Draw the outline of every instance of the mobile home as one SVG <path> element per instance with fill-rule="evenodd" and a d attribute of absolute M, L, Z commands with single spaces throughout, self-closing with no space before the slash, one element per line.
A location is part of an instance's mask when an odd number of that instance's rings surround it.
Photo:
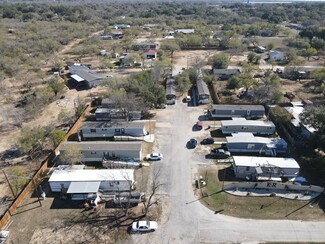
<path fill-rule="evenodd" d="M 233 163 L 232 163 L 234 170 L 235 175 L 237 178 L 253 180 L 278 180 L 280 181 L 282 177 L 291 178 L 295 177 L 299 174 L 300 167 L 296 160 L 292 158 L 263 157 L 238 156 L 233 156 Z"/>
<path fill-rule="evenodd" d="M 81 156 L 81 162 L 101 162 L 105 159 L 129 159 L 140 160 L 141 158 L 142 149 L 141 142 L 119 142 L 97 141 L 91 141 L 77 142 L 69 141 L 62 144 L 60 149 L 60 153 L 62 153 L 66 150 L 69 150 L 69 147 L 74 147 L 78 149 Z"/>
<path fill-rule="evenodd" d="M 167 77 L 166 88 L 166 101 L 167 105 L 171 105 L 175 104 L 176 98 L 176 94 L 175 81 L 174 79 L 169 77 L 168 79 Z"/>
<path fill-rule="evenodd" d="M 135 122 L 85 122 L 79 131 L 79 139 L 81 140 L 102 139 L 106 139 L 111 138 L 115 136 L 123 136 L 142 137 L 148 134 L 145 129 L 144 122 L 139 121 Z"/>
<path fill-rule="evenodd" d="M 209 103 L 210 93 L 207 84 L 203 81 L 202 74 L 201 70 L 199 70 L 198 77 L 196 83 L 198 95 L 198 103 L 201 104 L 207 104 Z"/>
<path fill-rule="evenodd" d="M 49 181 L 50 188 L 52 192 L 63 192 L 69 194 L 71 194 L 71 198 L 76 200 L 79 199 L 85 199 L 90 198 L 97 195 L 98 191 L 111 192 L 118 192 L 129 191 L 133 189 L 134 181 L 134 169 L 104 169 L 97 170 L 75 169 L 65 166 L 60 165 L 52 174 Z"/>
<path fill-rule="evenodd" d="M 287 153 L 287 144 L 285 140 L 281 138 L 271 138 L 259 137 L 255 136 L 251 133 L 236 133 L 229 137 L 226 137 L 227 143 L 226 143 L 228 150 L 232 153 L 255 153 L 275 156 L 280 153 Z"/>
<path fill-rule="evenodd" d="M 272 135 L 275 131 L 276 128 L 273 122 L 265 120 L 248 120 L 245 118 L 234 118 L 231 120 L 222 120 L 221 123 L 221 130 L 223 134 L 229 134 L 243 132 L 249 132 L 253 134 L 268 135 Z"/>
<path fill-rule="evenodd" d="M 265 110 L 264 106 L 260 105 L 235 105 L 219 104 L 217 105 L 212 105 L 211 109 L 209 110 L 210 116 L 212 119 L 225 118 L 238 118 L 242 117 L 244 118 L 251 119 L 262 118 L 265 114 Z"/>

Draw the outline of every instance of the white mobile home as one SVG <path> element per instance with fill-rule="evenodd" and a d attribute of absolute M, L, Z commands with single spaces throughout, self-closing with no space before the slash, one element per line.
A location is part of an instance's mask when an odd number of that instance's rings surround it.
<path fill-rule="evenodd" d="M 233 156 L 233 165 L 235 176 L 238 178 L 254 180 L 280 180 L 284 177 L 289 178 L 295 177 L 299 174 L 300 167 L 296 160 L 292 158 L 263 157 L 236 156 Z"/>
<path fill-rule="evenodd" d="M 130 159 L 139 160 L 141 159 L 142 147 L 141 142 L 113 142 L 101 141 L 97 141 L 75 142 L 69 141 L 62 144 L 60 149 L 60 153 L 64 152 L 65 150 L 69 150 L 69 146 L 71 145 L 74 147 L 78 148 L 81 155 L 82 162 L 101 162 L 105 159 Z"/>
<path fill-rule="evenodd" d="M 111 192 L 119 192 L 128 191 L 133 189 L 134 181 L 134 169 L 120 169 L 98 170 L 75 169 L 65 166 L 60 166 L 53 172 L 49 180 L 49 184 L 52 192 L 62 192 L 66 193 L 71 194 L 72 199 L 86 199 L 97 195 L 98 191 Z"/>
<path fill-rule="evenodd" d="M 223 104 L 220 104 L 216 105 L 212 105 L 211 109 L 209 111 L 210 116 L 212 119 L 225 118 L 238 118 L 243 117 L 248 119 L 252 119 L 261 118 L 265 115 L 265 110 L 264 106 L 260 105 L 239 105 L 231 104 L 233 105 Z"/>
<path fill-rule="evenodd" d="M 138 121 L 134 122 L 85 122 L 79 131 L 79 139 L 83 140 L 106 139 L 111 138 L 115 136 L 123 136 L 142 137 L 148 134 L 145 129 L 144 122 Z"/>
<path fill-rule="evenodd" d="M 248 120 L 244 118 L 234 118 L 231 120 L 222 120 L 221 123 L 221 130 L 223 134 L 229 134 L 243 132 L 249 132 L 254 134 L 267 135 L 272 135 L 275 131 L 276 128 L 273 122 L 265 120 Z"/>
<path fill-rule="evenodd" d="M 281 138 L 271 138 L 259 137 L 255 136 L 251 133 L 236 133 L 229 137 L 226 137 L 228 150 L 232 153 L 254 153 L 270 155 L 275 156 L 279 153 L 287 153 L 287 144 L 285 140 Z"/>

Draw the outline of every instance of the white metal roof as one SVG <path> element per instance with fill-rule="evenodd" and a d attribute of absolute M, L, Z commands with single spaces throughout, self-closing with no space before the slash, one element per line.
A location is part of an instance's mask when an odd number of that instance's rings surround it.
<path fill-rule="evenodd" d="M 295 127 L 299 127 L 301 126 L 300 115 L 304 110 L 304 107 L 300 106 L 302 105 L 298 105 L 292 104 L 295 106 L 291 107 L 285 107 L 285 109 L 293 116 L 293 120 L 292 118 L 291 122 Z M 311 133 L 315 132 L 316 130 L 315 128 L 308 126 L 306 126 L 304 125 L 307 130 Z"/>
<path fill-rule="evenodd" d="M 100 181 L 97 181 L 93 182 L 71 182 L 71 184 L 69 186 L 67 193 L 93 193 L 98 192 L 99 187 L 100 185 Z"/>
<path fill-rule="evenodd" d="M 81 77 L 75 74 L 70 76 L 72 77 L 70 78 L 72 78 L 78 82 L 81 82 L 85 80 Z"/>
<path fill-rule="evenodd" d="M 80 142 L 70 141 L 66 141 L 61 145 L 60 150 L 60 151 L 64 151 L 67 146 L 69 145 L 73 145 L 75 146 L 82 151 L 103 151 L 107 150 L 108 151 L 112 150 L 117 151 L 140 151 L 142 146 L 141 142 L 135 141 L 120 142 L 102 141 L 84 141 Z"/>
<path fill-rule="evenodd" d="M 253 135 L 252 133 L 241 132 L 239 133 L 233 133 L 232 136 L 228 137 L 226 137 L 227 142 L 230 143 L 263 143 L 265 144 L 272 143 L 272 139 L 276 139 L 278 138 L 274 138 L 258 137 Z"/>
<path fill-rule="evenodd" d="M 236 126 L 234 125 L 243 126 L 248 126 L 246 125 L 257 126 L 274 127 L 276 126 L 273 123 L 273 122 L 266 120 L 248 120 L 244 118 L 234 118 L 231 120 L 222 120 L 221 123 L 222 126 Z"/>
<path fill-rule="evenodd" d="M 56 169 L 52 174 L 49 180 L 49 182 L 87 182 L 110 181 L 118 181 L 129 180 L 133 182 L 134 180 L 134 170 L 132 169 L 120 169 L 98 170 L 68 170 Z"/>
<path fill-rule="evenodd" d="M 261 157 L 241 156 L 233 156 L 234 164 L 237 166 L 241 166 L 246 167 L 244 166 L 255 167 L 269 167 L 290 168 L 295 168 L 299 169 L 300 167 L 296 160 L 292 158 L 288 158 L 268 157 Z"/>

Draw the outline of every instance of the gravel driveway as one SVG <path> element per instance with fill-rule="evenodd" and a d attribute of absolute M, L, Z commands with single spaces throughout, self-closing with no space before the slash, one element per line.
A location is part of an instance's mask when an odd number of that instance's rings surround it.
<path fill-rule="evenodd" d="M 160 110 L 157 114 L 156 141 L 155 145 L 156 149 L 163 153 L 164 157 L 162 161 L 154 163 L 153 169 L 160 169 L 160 181 L 165 184 L 160 189 L 158 194 L 162 199 L 163 209 L 162 218 L 159 223 L 159 227 L 156 232 L 144 235 L 133 235 L 133 239 L 134 243 L 243 243 L 259 243 L 268 241 L 279 242 L 325 242 L 325 222 L 309 222 L 282 220 L 263 220 L 241 219 L 227 216 L 220 214 L 216 214 L 212 211 L 201 205 L 194 195 L 194 191 L 193 186 L 197 165 L 208 164 L 208 161 L 204 160 L 204 155 L 196 150 L 186 149 L 186 143 L 190 138 L 208 136 L 208 132 L 204 130 L 207 126 L 209 122 L 204 122 L 203 131 L 193 131 L 192 128 L 199 116 L 203 114 L 204 107 L 190 107 L 178 100 L 175 106 L 169 106 L 164 110 Z"/>

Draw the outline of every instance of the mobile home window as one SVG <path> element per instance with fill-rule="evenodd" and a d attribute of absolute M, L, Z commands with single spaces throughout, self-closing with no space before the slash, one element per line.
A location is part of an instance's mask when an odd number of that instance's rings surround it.
<path fill-rule="evenodd" d="M 255 148 L 255 144 L 248 144 L 247 148 L 250 149 L 254 149 Z"/>
<path fill-rule="evenodd" d="M 96 133 L 96 129 L 90 129 L 91 134 L 92 133 Z"/>

